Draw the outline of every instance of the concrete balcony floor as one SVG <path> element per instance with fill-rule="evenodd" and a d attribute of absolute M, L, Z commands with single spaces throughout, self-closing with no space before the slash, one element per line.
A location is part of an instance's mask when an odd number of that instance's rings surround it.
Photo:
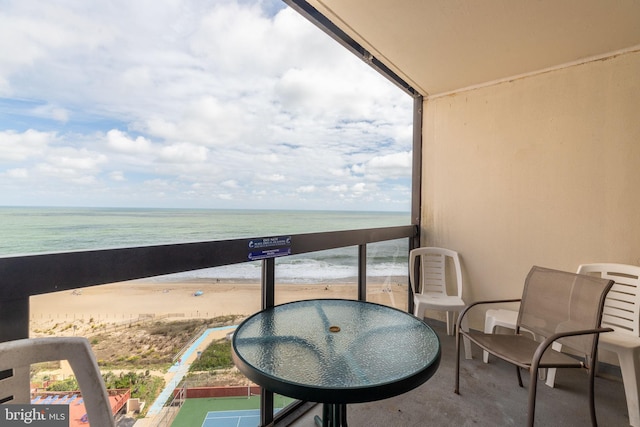
<path fill-rule="evenodd" d="M 460 395 L 454 394 L 455 368 L 455 337 L 447 336 L 444 324 L 434 321 L 427 321 L 440 336 L 442 347 L 442 357 L 439 369 L 431 379 L 421 386 L 400 396 L 375 402 L 347 405 L 349 427 L 430 426 L 440 427 L 447 426 L 463 427 L 468 426 L 525 426 L 527 421 L 528 373 L 523 372 L 524 389 L 518 386 L 515 367 L 491 357 L 489 364 L 483 364 L 481 350 L 473 345 L 473 360 L 461 360 Z M 536 413 L 536 426 L 583 426 L 590 425 L 588 402 L 588 377 L 585 370 L 577 369 L 558 370 L 554 389 L 546 386 L 542 381 L 538 382 Z M 605 366 L 595 381 L 595 399 L 598 424 L 605 427 L 629 426 L 629 422 L 623 386 L 618 367 Z M 313 427 L 313 415 L 321 415 L 322 405 L 317 405 L 290 425 L 297 427 Z"/>

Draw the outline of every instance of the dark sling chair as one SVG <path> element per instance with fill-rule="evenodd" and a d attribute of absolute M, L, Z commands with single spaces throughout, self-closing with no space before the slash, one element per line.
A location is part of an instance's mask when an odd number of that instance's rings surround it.
<path fill-rule="evenodd" d="M 530 271 L 526 279 L 521 299 L 513 299 L 476 302 L 466 307 L 459 317 L 456 339 L 456 368 L 455 393 L 459 394 L 460 358 L 460 340 L 464 337 L 496 357 L 516 366 L 519 386 L 523 387 L 520 368 L 528 370 L 530 377 L 528 405 L 528 426 L 533 426 L 534 422 L 538 369 L 551 368 L 587 368 L 589 377 L 590 414 L 593 427 L 597 425 L 594 400 L 594 377 L 599 333 L 613 330 L 600 327 L 604 302 L 607 293 L 614 283 L 610 280 L 534 266 Z M 520 306 L 515 334 L 487 334 L 474 331 L 464 332 L 459 326 L 471 308 L 483 304 L 513 302 L 519 302 Z M 550 347 L 557 340 L 563 347 L 571 349 L 584 358 L 572 356 L 554 350 Z M 519 334 L 521 328 L 528 330 L 540 337 L 546 337 L 542 342 L 538 342 L 526 335 Z"/>

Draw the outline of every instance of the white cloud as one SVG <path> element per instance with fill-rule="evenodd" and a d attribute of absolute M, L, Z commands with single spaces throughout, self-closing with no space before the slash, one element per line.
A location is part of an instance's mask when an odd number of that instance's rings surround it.
<path fill-rule="evenodd" d="M 258 181 L 264 181 L 273 183 L 278 182 L 282 182 L 286 179 L 284 175 L 277 173 L 273 173 L 275 174 L 269 174 L 267 175 L 261 174 L 256 177 L 257 182 Z"/>
<path fill-rule="evenodd" d="M 375 156 L 367 162 L 364 168 L 366 170 L 366 174 L 372 179 L 376 181 L 387 179 L 399 178 L 404 177 L 408 178 L 411 173 L 412 159 L 412 155 L 410 151 L 394 153 L 382 156 Z"/>
<path fill-rule="evenodd" d="M 109 175 L 110 178 L 114 181 L 126 181 L 125 174 L 121 171 L 112 171 Z"/>
<path fill-rule="evenodd" d="M 361 182 L 354 184 L 351 189 L 352 192 L 356 194 L 360 194 L 364 193 L 367 186 L 367 184 L 362 182 Z"/>
<path fill-rule="evenodd" d="M 277 155 L 272 153 L 273 154 L 269 154 L 261 156 L 261 160 L 265 162 L 265 163 L 269 163 L 274 164 L 279 163 L 279 159 Z"/>
<path fill-rule="evenodd" d="M 312 193 L 316 191 L 316 187 L 313 185 L 305 185 L 307 186 L 302 186 L 297 188 L 296 191 L 298 193 Z"/>
<path fill-rule="evenodd" d="M 85 173 L 82 172 L 73 167 L 69 166 L 65 167 L 49 163 L 44 163 L 42 164 L 38 164 L 35 169 L 36 173 L 41 177 L 45 179 L 50 179 L 58 181 L 63 185 L 66 183 L 78 184 L 83 186 L 95 183 L 96 179 L 94 175 Z"/>
<path fill-rule="evenodd" d="M 176 124 L 167 119 L 158 117 L 153 117 L 153 116 L 146 119 L 146 123 L 142 124 L 136 124 L 136 127 L 140 127 L 142 131 L 143 130 L 150 134 L 162 139 L 169 140 L 176 138 L 180 135 L 179 129 Z"/>
<path fill-rule="evenodd" d="M 290 196 L 303 193 L 310 206 L 340 209 L 380 209 L 375 200 L 394 199 L 395 186 L 405 185 L 410 176 L 412 100 L 295 12 L 275 2 L 220 0 L 213 2 L 197 0 L 121 0 L 52 4 L 29 0 L 4 2 L 0 15 L 0 104 L 20 120 L 0 123 L 0 174 L 16 188 L 36 182 L 53 190 L 71 183 L 88 188 L 75 191 L 79 205 L 89 197 L 105 196 L 105 204 L 133 203 L 135 193 L 145 205 L 178 203 L 206 207 L 270 207 L 307 208 Z M 408 197 L 402 209 L 409 209 Z"/>
<path fill-rule="evenodd" d="M 62 123 L 66 123 L 69 119 L 70 112 L 66 109 L 53 105 L 45 105 L 36 107 L 32 110 L 32 114 L 37 117 L 49 118 Z"/>
<path fill-rule="evenodd" d="M 68 182 L 85 186 L 90 185 L 97 182 L 96 176 L 101 170 L 101 165 L 107 161 L 107 157 L 100 153 L 91 151 L 84 149 L 78 149 L 67 147 L 52 150 L 52 152 L 45 161 L 37 164 L 34 168 L 34 173 L 37 178 L 63 183 Z"/>
<path fill-rule="evenodd" d="M 222 186 L 228 188 L 235 189 L 240 188 L 240 186 L 236 180 L 226 180 L 221 183 Z"/>
<path fill-rule="evenodd" d="M 54 163 L 59 167 L 64 168 L 80 170 L 95 170 L 101 162 L 102 164 L 107 160 L 105 155 L 94 153 L 89 153 L 85 150 L 74 153 L 62 154 L 57 154 L 50 157 L 49 162 Z"/>
<path fill-rule="evenodd" d="M 376 156 L 371 159 L 367 164 L 368 167 L 373 169 L 388 170 L 395 170 L 399 169 L 406 170 L 406 168 L 410 168 L 412 159 L 411 152 L 406 152 L 394 153 L 384 156 Z"/>
<path fill-rule="evenodd" d="M 50 143 L 55 140 L 57 136 L 55 132 L 42 132 L 30 129 L 22 133 L 16 132 L 12 130 L 8 130 L 0 131 L 0 162 L 5 161 L 23 161 L 32 158 L 37 158 L 43 156 Z"/>
<path fill-rule="evenodd" d="M 152 142 L 141 136 L 134 139 L 129 137 L 128 135 L 121 131 L 116 129 L 113 129 L 107 132 L 107 143 L 109 147 L 119 152 L 130 154 L 139 154 L 150 153 L 152 150 Z"/>
<path fill-rule="evenodd" d="M 175 163 L 201 163 L 207 160 L 208 152 L 207 148 L 187 143 L 178 143 L 164 147 L 160 150 L 159 157 L 161 161 Z"/>
<path fill-rule="evenodd" d="M 166 179 L 156 178 L 152 179 L 146 180 L 142 183 L 145 188 L 145 190 L 149 191 L 153 191 L 159 194 L 165 194 L 166 191 L 171 191 L 173 186 L 172 182 Z"/>
<path fill-rule="evenodd" d="M 363 164 L 356 164 L 351 167 L 351 171 L 355 174 L 364 174 L 366 171 L 366 166 Z"/>
<path fill-rule="evenodd" d="M 344 192 L 348 191 L 348 186 L 345 184 L 340 184 L 338 185 L 330 185 L 326 188 L 330 191 L 333 192 L 340 192 L 344 193 Z"/>
<path fill-rule="evenodd" d="M 13 169 L 8 169 L 4 175 L 8 178 L 23 179 L 28 178 L 29 174 L 28 170 L 23 168 L 17 168 Z"/>

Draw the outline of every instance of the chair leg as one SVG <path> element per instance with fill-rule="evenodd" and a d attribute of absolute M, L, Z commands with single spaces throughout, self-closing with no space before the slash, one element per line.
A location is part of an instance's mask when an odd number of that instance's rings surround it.
<path fill-rule="evenodd" d="M 517 365 L 516 368 L 516 369 L 518 381 L 520 387 L 523 387 L 522 379 L 520 369 Z"/>
<path fill-rule="evenodd" d="M 557 368 L 549 368 L 548 370 L 547 368 L 546 379 L 546 385 L 552 388 L 554 387 L 555 381 L 556 372 Z M 552 345 L 552 349 L 556 351 L 560 352 L 562 348 L 562 344 L 558 343 L 559 342 L 554 342 Z"/>
<path fill-rule="evenodd" d="M 459 384 L 460 362 L 460 339 L 461 339 L 459 331 L 456 331 L 456 358 L 455 381 L 455 386 L 454 393 L 458 394 L 459 396 Z"/>
<path fill-rule="evenodd" d="M 447 335 L 451 336 L 452 335 L 454 334 L 454 325 L 455 327 L 454 318 L 454 313 L 449 311 L 446 312 L 447 331 Z"/>
<path fill-rule="evenodd" d="M 420 303 L 417 302 L 415 303 L 414 316 L 420 319 L 421 321 L 424 317 L 424 313 L 425 311 L 424 307 L 422 307 Z"/>
<path fill-rule="evenodd" d="M 595 408 L 594 390 L 595 374 L 595 368 L 592 362 L 589 369 L 589 398 L 590 414 L 591 422 L 593 427 L 597 427 L 597 422 Z"/>
<path fill-rule="evenodd" d="M 470 340 L 466 337 L 463 336 L 463 343 L 465 351 L 465 358 L 469 360 L 472 359 L 472 353 Z M 467 317 L 466 317 L 462 319 L 461 326 L 462 330 L 466 332 L 469 332 L 468 322 Z"/>
<path fill-rule="evenodd" d="M 538 369 L 533 369 L 533 366 L 530 370 L 530 380 L 529 389 L 528 406 L 528 410 L 527 427 L 533 427 L 535 418 L 535 411 L 536 395 L 537 389 Z M 520 372 L 518 367 L 519 379 L 520 377 Z"/>
<path fill-rule="evenodd" d="M 494 317 L 490 315 L 489 310 L 486 315 L 485 318 L 484 333 L 487 334 L 491 334 L 494 332 L 495 326 L 494 321 Z M 488 363 L 489 355 L 489 353 L 485 350 L 483 350 L 483 361 L 484 363 Z"/>
<path fill-rule="evenodd" d="M 639 404 L 640 390 L 640 353 L 639 355 L 637 349 L 629 351 L 619 351 L 618 354 L 622 376 L 628 410 L 630 425 L 634 427 L 640 427 L 640 408 Z"/>

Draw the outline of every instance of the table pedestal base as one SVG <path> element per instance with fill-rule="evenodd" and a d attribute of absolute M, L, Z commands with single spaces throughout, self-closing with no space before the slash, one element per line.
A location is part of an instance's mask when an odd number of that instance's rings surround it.
<path fill-rule="evenodd" d="M 325 403 L 323 406 L 323 417 L 314 416 L 315 424 L 319 427 L 347 427 L 347 404 L 334 404 Z"/>

